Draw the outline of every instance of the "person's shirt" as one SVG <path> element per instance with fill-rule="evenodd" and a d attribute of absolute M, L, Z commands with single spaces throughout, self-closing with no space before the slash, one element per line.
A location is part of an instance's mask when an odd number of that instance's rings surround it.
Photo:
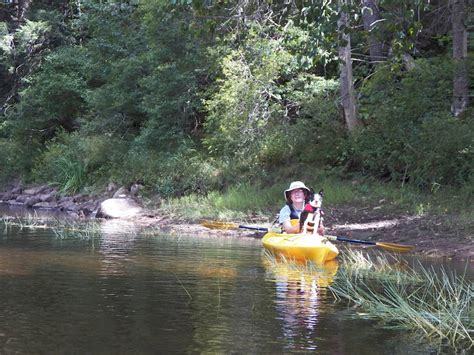
<path fill-rule="evenodd" d="M 279 223 L 282 224 L 286 221 L 291 220 L 291 209 L 289 205 L 285 205 L 280 211 L 279 216 Z M 293 205 L 293 209 L 297 216 L 298 219 L 303 210 L 301 209 L 302 210 L 296 209 Z"/>

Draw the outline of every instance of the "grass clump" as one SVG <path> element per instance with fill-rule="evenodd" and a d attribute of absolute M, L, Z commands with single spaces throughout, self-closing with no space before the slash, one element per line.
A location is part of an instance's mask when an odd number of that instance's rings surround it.
<path fill-rule="evenodd" d="M 71 237 L 89 240 L 101 235 L 102 231 L 99 223 L 92 221 L 82 222 L 78 223 L 65 220 L 66 221 L 57 220 L 55 224 L 51 226 L 51 228 L 56 237 L 60 239 L 63 239 Z"/>
<path fill-rule="evenodd" d="M 47 220 L 38 217 L 36 213 L 32 214 L 28 214 L 21 218 L 17 216 L 2 216 L 0 219 L 0 223 L 3 224 L 5 229 L 15 228 L 22 229 L 44 229 L 48 228 Z"/>
<path fill-rule="evenodd" d="M 82 239 L 90 239 L 99 235 L 102 233 L 99 223 L 94 221 L 74 221 L 56 218 L 48 218 L 40 217 L 35 213 L 33 214 L 27 214 L 22 217 L 17 216 L 13 217 L 7 216 L 0 217 L 0 223 L 3 224 L 6 229 L 15 228 L 22 230 L 23 229 L 29 229 L 33 230 L 44 229 L 50 229 L 58 238 L 63 239 L 69 237 L 78 237 Z"/>
<path fill-rule="evenodd" d="M 467 350 L 472 348 L 474 344 L 472 330 L 474 326 L 472 298 L 474 291 L 472 283 L 463 276 L 448 272 L 443 268 L 437 270 L 420 266 L 417 270 L 399 262 L 392 266 L 388 260 L 382 257 L 373 258 L 358 251 L 347 252 L 348 257 L 343 257 L 342 265 L 330 289 L 337 300 L 346 300 L 355 305 L 362 308 L 369 317 L 380 319 L 388 327 L 410 330 L 420 333 L 423 338 L 439 345 L 448 346 L 458 350 Z"/>
<path fill-rule="evenodd" d="M 412 187 L 391 182 L 386 183 L 362 177 L 346 180 L 328 176 L 323 171 L 310 176 L 295 176 L 284 180 L 277 170 L 274 175 L 279 176 L 279 180 L 265 182 L 261 181 L 254 184 L 243 183 L 218 191 L 214 191 L 203 194 L 193 193 L 178 197 L 169 197 L 161 200 L 161 210 L 188 220 L 215 219 L 226 221 L 253 222 L 273 222 L 280 209 L 284 204 L 283 191 L 287 188 L 291 180 L 300 179 L 308 186 L 317 191 L 324 189 L 323 208 L 336 208 L 340 206 L 349 206 L 369 208 L 376 208 L 379 213 L 389 213 L 397 215 L 427 216 L 442 217 L 447 226 L 453 219 L 453 227 L 471 228 L 474 214 L 471 195 L 462 193 L 458 190 L 442 187 L 429 193 L 423 193 Z M 450 214 L 450 218 L 445 217 Z"/>
<path fill-rule="evenodd" d="M 272 218 L 273 214 L 269 206 L 276 206 L 274 213 L 279 206 L 283 205 L 282 198 L 282 193 L 279 187 L 261 189 L 257 186 L 253 186 L 248 184 L 243 184 L 231 188 L 224 192 L 212 192 L 205 195 L 193 194 L 178 198 L 170 198 L 160 207 L 165 211 L 187 219 L 195 220 L 200 219 L 214 219 L 224 221 L 230 221 L 234 220 L 245 221 L 254 221 L 267 222 Z"/>

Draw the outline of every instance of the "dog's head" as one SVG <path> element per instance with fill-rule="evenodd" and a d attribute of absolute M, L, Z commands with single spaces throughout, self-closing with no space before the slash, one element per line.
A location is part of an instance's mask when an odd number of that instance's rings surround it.
<path fill-rule="evenodd" d="M 309 203 L 312 207 L 316 208 L 320 208 L 322 204 L 323 196 L 323 190 L 320 190 L 319 193 L 315 193 L 312 189 L 309 195 Z"/>

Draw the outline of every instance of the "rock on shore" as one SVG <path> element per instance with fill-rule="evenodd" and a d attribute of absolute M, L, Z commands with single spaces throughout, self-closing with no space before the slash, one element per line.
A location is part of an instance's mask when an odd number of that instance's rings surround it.
<path fill-rule="evenodd" d="M 62 211 L 72 215 L 81 216 L 111 218 L 127 218 L 137 216 L 145 212 L 144 209 L 138 201 L 131 196 L 130 190 L 125 187 L 117 189 L 109 189 L 101 195 L 96 195 L 78 194 L 71 196 L 62 196 L 57 189 L 46 185 L 29 188 L 24 188 L 20 186 L 16 186 L 5 192 L 0 192 L 0 203 L 15 206 L 21 206 L 33 209 L 44 209 Z"/>

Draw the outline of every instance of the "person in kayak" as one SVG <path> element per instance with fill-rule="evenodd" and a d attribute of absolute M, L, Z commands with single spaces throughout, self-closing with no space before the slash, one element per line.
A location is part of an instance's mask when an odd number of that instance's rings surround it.
<path fill-rule="evenodd" d="M 292 181 L 288 189 L 284 191 L 284 194 L 286 202 L 285 206 L 280 210 L 279 217 L 279 222 L 284 232 L 289 233 L 299 233 L 300 229 L 299 218 L 307 202 L 308 203 L 311 191 L 302 181 Z M 321 223 L 318 229 L 318 233 L 322 235 L 324 234 L 324 228 Z"/>

